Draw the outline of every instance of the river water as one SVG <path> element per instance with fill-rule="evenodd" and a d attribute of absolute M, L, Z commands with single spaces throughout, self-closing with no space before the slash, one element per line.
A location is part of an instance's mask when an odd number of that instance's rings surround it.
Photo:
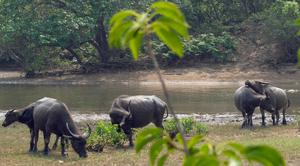
<path fill-rule="evenodd" d="M 95 85 L 0 85 L 0 110 L 5 110 L 13 108 L 21 108 L 42 97 L 51 97 L 56 98 L 66 103 L 71 110 L 79 113 L 88 114 L 98 114 L 107 113 L 114 98 L 122 94 L 133 95 L 156 95 L 160 97 L 164 100 L 161 89 L 158 82 L 122 82 L 120 83 L 103 83 Z M 235 90 L 242 85 L 242 82 L 196 82 L 170 82 L 167 84 L 170 92 L 172 103 L 176 113 L 185 114 L 197 113 L 198 114 L 212 114 L 233 112 L 237 113 L 235 106 L 234 108 L 233 96 Z M 300 86 L 298 81 L 288 81 L 273 84 L 286 90 L 291 101 L 290 113 L 296 114 L 300 109 Z"/>

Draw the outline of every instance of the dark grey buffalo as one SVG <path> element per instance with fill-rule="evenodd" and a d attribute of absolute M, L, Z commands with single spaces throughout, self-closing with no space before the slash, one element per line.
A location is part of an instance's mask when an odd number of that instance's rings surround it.
<path fill-rule="evenodd" d="M 51 132 L 61 137 L 61 152 L 63 156 L 66 155 L 65 148 L 64 139 L 67 138 L 71 140 L 71 144 L 74 150 L 78 153 L 80 157 L 87 157 L 85 146 L 86 144 L 86 140 L 89 136 L 91 132 L 91 129 L 88 125 L 88 132 L 81 135 L 72 118 L 68 108 L 65 104 L 55 99 L 46 97 L 37 101 L 37 103 L 34 107 L 33 113 L 34 127 L 34 138 L 35 138 L 33 151 L 37 151 L 37 144 L 38 140 L 39 130 L 43 131 L 44 137 L 45 148 L 44 149 L 44 154 L 48 155 L 49 151 L 48 143 L 49 144 Z"/>
<path fill-rule="evenodd" d="M 264 94 L 270 98 L 270 102 L 267 103 L 263 102 L 260 107 L 262 115 L 262 124 L 265 125 L 265 116 L 264 109 L 272 114 L 273 125 L 278 125 L 280 116 L 279 114 L 281 109 L 282 111 L 283 117 L 282 124 L 287 124 L 285 116 L 287 108 L 289 107 L 290 103 L 289 99 L 288 99 L 287 95 L 283 89 L 276 87 L 268 83 L 264 82 L 251 80 L 247 80 L 244 84 L 250 87 L 258 93 L 263 94 Z M 276 117 L 276 122 L 275 119 L 275 115 Z"/>
<path fill-rule="evenodd" d="M 19 122 L 24 124 L 27 125 L 30 130 L 30 134 L 31 136 L 29 152 L 32 152 L 33 150 L 34 143 L 33 140 L 33 131 L 34 127 L 33 116 L 33 108 L 34 103 L 24 108 L 19 109 L 15 110 L 11 110 L 9 111 L 5 114 L 5 118 L 2 125 L 4 127 L 6 127 L 15 122 Z M 56 138 L 55 143 L 54 143 L 52 148 L 53 150 L 56 149 L 58 140 L 59 138 L 57 135 Z"/>
<path fill-rule="evenodd" d="M 238 110 L 241 111 L 244 118 L 243 125 L 242 123 L 242 128 L 246 127 L 250 127 L 253 126 L 252 120 L 252 116 L 255 110 L 255 108 L 259 106 L 263 103 L 268 104 L 266 103 L 270 103 L 270 99 L 268 96 L 260 94 L 256 92 L 251 88 L 249 86 L 245 85 L 246 86 L 242 86 L 235 91 L 234 98 L 235 105 Z"/>
<path fill-rule="evenodd" d="M 118 124 L 119 130 L 122 129 L 127 136 L 129 140 L 130 146 L 133 146 L 132 137 L 132 132 L 131 128 L 138 128 L 143 127 L 147 125 L 152 122 L 158 127 L 163 128 L 162 122 L 168 115 L 167 104 L 156 96 L 143 96 L 145 95 L 132 96 L 122 95 L 115 99 L 112 104 L 109 114 L 112 124 Z M 167 115 L 164 117 L 165 110 L 167 110 Z"/>

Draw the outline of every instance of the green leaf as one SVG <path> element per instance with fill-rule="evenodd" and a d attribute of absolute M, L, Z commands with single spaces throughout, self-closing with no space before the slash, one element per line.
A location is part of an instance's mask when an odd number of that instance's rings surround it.
<path fill-rule="evenodd" d="M 129 31 L 126 31 L 125 35 L 124 33 L 121 39 L 121 44 L 122 48 L 126 48 L 127 45 L 129 45 L 129 41 L 133 39 L 139 31 L 141 29 L 140 25 L 136 22 L 133 22 L 132 26 L 127 30 Z"/>
<path fill-rule="evenodd" d="M 128 33 L 127 32 L 133 24 L 133 22 L 132 21 L 128 21 L 126 22 L 125 22 L 119 26 L 115 25 L 112 27 L 109 33 L 109 45 L 112 47 L 113 46 L 117 48 L 120 48 L 121 46 L 121 42 L 124 34 Z"/>
<path fill-rule="evenodd" d="M 163 41 L 174 53 L 180 57 L 184 56 L 183 55 L 183 46 L 179 38 L 174 31 L 170 29 L 166 29 L 165 27 L 160 25 L 161 24 L 152 24 L 152 27 L 154 31 L 161 41 Z"/>
<path fill-rule="evenodd" d="M 166 24 L 172 29 L 180 35 L 186 39 L 190 38 L 189 37 L 188 32 L 188 25 L 185 23 L 181 23 L 181 22 L 179 23 L 172 20 L 168 18 L 162 17 L 158 19 L 157 18 L 156 22 L 160 22 L 160 24 Z"/>
<path fill-rule="evenodd" d="M 160 11 L 163 13 L 159 13 L 163 15 L 166 14 L 163 11 L 167 11 L 169 14 L 166 15 L 171 16 L 175 16 L 175 18 L 179 18 L 180 20 L 184 20 L 183 14 L 181 12 L 175 4 L 170 2 L 166 2 L 160 1 L 161 2 L 156 2 L 151 5 L 151 9 L 155 9 L 156 11 Z"/>
<path fill-rule="evenodd" d="M 175 139 L 176 137 L 176 141 L 178 141 L 180 145 L 183 145 L 184 143 L 182 136 L 179 132 L 178 135 L 177 133 Z"/>
<path fill-rule="evenodd" d="M 151 165 L 154 165 L 157 157 L 158 157 L 159 154 L 162 150 L 164 146 L 163 144 L 166 142 L 162 139 L 161 139 L 159 140 L 158 140 L 152 144 L 152 145 L 149 152 L 150 157 L 150 161 Z"/>
<path fill-rule="evenodd" d="M 201 141 L 203 141 L 203 136 L 199 135 L 195 135 L 197 136 L 193 136 L 188 142 L 188 149 L 191 149 L 192 148 Z"/>
<path fill-rule="evenodd" d="M 142 44 L 143 34 L 141 32 L 137 32 L 137 33 L 129 42 L 129 47 L 132 53 L 134 60 L 137 60 L 139 55 L 139 50 Z"/>
<path fill-rule="evenodd" d="M 202 144 L 199 149 L 199 153 L 202 154 L 208 154 L 206 155 L 211 154 L 213 153 L 213 146 L 211 144 L 205 143 L 206 144 Z"/>
<path fill-rule="evenodd" d="M 226 145 L 240 152 L 243 152 L 245 148 L 244 146 L 238 143 L 229 143 Z"/>
<path fill-rule="evenodd" d="M 165 154 L 163 155 L 158 159 L 157 166 L 163 166 L 168 157 L 168 154 Z"/>
<path fill-rule="evenodd" d="M 158 128 L 147 128 L 143 130 L 137 135 L 136 139 L 136 143 L 135 148 L 136 152 L 140 152 L 143 147 L 147 144 L 153 140 L 162 136 L 162 129 Z"/>
<path fill-rule="evenodd" d="M 265 145 L 252 145 L 254 146 L 249 146 L 245 148 L 244 154 L 246 158 L 250 161 L 255 161 L 262 164 L 266 166 L 275 166 L 273 165 L 280 166 L 284 166 L 286 165 L 284 160 L 280 153 L 276 150 L 275 149 Z"/>
<path fill-rule="evenodd" d="M 190 156 L 185 158 L 183 164 L 183 166 L 199 166 L 197 165 L 202 166 L 202 165 L 205 166 L 219 166 L 220 164 L 217 158 L 215 157 L 217 156 L 207 155 L 193 155 L 195 156 Z"/>
<path fill-rule="evenodd" d="M 133 10 L 124 10 L 126 11 L 121 11 L 117 13 L 114 15 L 113 16 L 110 20 L 110 26 L 113 26 L 113 24 L 120 24 L 126 17 L 133 16 L 137 17 L 140 15 Z"/>
<path fill-rule="evenodd" d="M 226 151 L 225 149 L 222 153 L 223 155 L 228 157 L 228 162 L 229 164 L 227 165 L 234 166 L 238 166 L 242 165 L 242 163 L 241 159 L 235 151 L 227 149 Z"/>
<path fill-rule="evenodd" d="M 297 20 L 296 18 L 295 25 L 300 26 L 300 18 L 298 18 Z"/>

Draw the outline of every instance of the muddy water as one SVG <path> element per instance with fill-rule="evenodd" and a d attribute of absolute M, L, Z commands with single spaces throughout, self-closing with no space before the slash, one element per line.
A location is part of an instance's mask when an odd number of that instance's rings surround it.
<path fill-rule="evenodd" d="M 76 111 L 80 113 L 107 113 L 114 98 L 122 94 L 133 95 L 144 94 L 153 95 L 157 95 L 164 99 L 159 85 L 157 82 L 146 82 L 134 83 L 125 82 L 121 83 L 105 83 L 97 85 L 0 85 L 0 110 L 4 110 L 12 108 L 19 108 L 25 106 L 33 101 L 46 96 L 56 98 L 66 103 L 72 111 Z M 196 113 L 204 114 L 205 113 L 212 114 L 230 112 L 237 112 L 237 111 L 233 103 L 233 97 L 234 91 L 243 83 L 235 82 L 169 82 L 168 87 L 170 91 L 172 101 L 176 112 L 185 114 Z M 287 90 L 290 99 L 292 104 L 291 109 L 294 113 L 300 111 L 300 86 L 298 82 L 287 82 L 283 83 L 275 83 L 275 85 Z"/>

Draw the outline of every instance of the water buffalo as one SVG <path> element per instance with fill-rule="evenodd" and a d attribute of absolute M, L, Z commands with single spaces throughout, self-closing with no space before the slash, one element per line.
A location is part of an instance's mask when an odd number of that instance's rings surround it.
<path fill-rule="evenodd" d="M 131 96 L 123 95 L 118 97 L 113 101 L 109 114 L 112 124 L 118 124 L 119 131 L 122 129 L 127 136 L 129 140 L 130 146 L 133 146 L 132 137 L 132 132 L 131 128 L 138 128 L 143 127 L 147 125 L 152 122 L 158 127 L 163 128 L 162 122 L 164 118 L 168 116 L 168 111 L 166 103 L 156 96 L 143 96 L 145 95 Z M 167 115 L 164 117 L 165 110 L 167 110 Z"/>
<path fill-rule="evenodd" d="M 270 103 L 270 98 L 267 96 L 260 94 L 257 93 L 252 89 L 248 86 L 246 85 L 244 86 L 242 86 L 235 91 L 234 98 L 235 105 L 238 110 L 241 111 L 244 118 L 243 125 L 242 123 L 242 128 L 246 127 L 250 127 L 253 126 L 252 119 L 253 112 L 255 111 L 255 108 L 259 106 L 263 103 L 268 104 L 266 103 Z"/>
<path fill-rule="evenodd" d="M 38 140 L 39 130 L 42 130 L 44 135 L 44 144 L 45 142 L 44 154 L 49 154 L 49 149 L 48 145 L 50 140 L 50 134 L 53 133 L 61 137 L 61 147 L 62 145 L 61 152 L 64 157 L 66 155 L 65 148 L 64 139 L 67 138 L 71 140 L 71 144 L 76 153 L 78 153 L 80 157 L 87 157 L 85 146 L 86 144 L 86 140 L 89 136 L 91 132 L 91 129 L 88 124 L 88 131 L 82 135 L 78 134 L 80 133 L 73 120 L 69 111 L 69 110 L 65 104 L 55 99 L 46 97 L 36 101 L 39 103 L 34 106 L 33 114 L 34 126 L 34 144 L 33 151 L 37 151 L 37 144 Z"/>
<path fill-rule="evenodd" d="M 264 94 L 270 97 L 270 99 L 271 103 L 265 103 L 263 102 L 260 107 L 262 115 L 262 122 L 264 126 L 265 124 L 265 116 L 264 109 L 272 114 L 272 117 L 273 125 L 278 125 L 280 116 L 279 113 L 281 109 L 282 111 L 283 117 L 282 124 L 286 125 L 287 124 L 285 116 L 287 108 L 290 106 L 290 102 L 287 96 L 287 95 L 283 89 L 276 87 L 268 83 L 264 82 L 251 80 L 247 80 L 244 84 L 250 87 L 258 93 L 263 94 Z M 276 117 L 276 122 L 275 119 L 275 115 Z"/>
<path fill-rule="evenodd" d="M 33 140 L 33 130 L 34 126 L 33 117 L 33 104 L 32 104 L 28 106 L 27 107 L 15 110 L 11 110 L 9 111 L 5 114 L 5 118 L 2 125 L 4 127 L 6 127 L 15 122 L 19 122 L 24 124 L 27 125 L 30 131 L 31 138 L 29 152 L 32 152 L 33 150 L 34 143 Z M 52 148 L 53 150 L 56 149 L 58 140 L 59 138 L 57 135 L 56 138 L 55 143 L 54 143 Z"/>

